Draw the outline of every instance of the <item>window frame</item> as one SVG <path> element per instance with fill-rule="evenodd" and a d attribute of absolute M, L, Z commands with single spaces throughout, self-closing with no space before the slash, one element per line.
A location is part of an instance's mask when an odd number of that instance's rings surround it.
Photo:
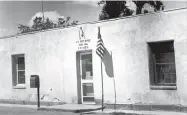
<path fill-rule="evenodd" d="M 150 81 L 150 89 L 159 90 L 176 90 L 177 88 L 177 81 L 176 68 L 175 57 L 174 42 L 173 40 L 169 41 L 165 41 L 153 42 L 147 42 L 148 56 L 149 77 Z M 154 48 L 151 48 L 151 44 L 156 44 L 161 43 L 161 44 L 165 42 L 165 43 L 168 42 L 168 43 L 169 44 L 170 44 L 169 42 L 171 42 L 171 43 L 173 47 L 174 61 L 172 63 L 174 64 L 175 68 L 175 83 L 158 83 L 157 71 L 155 70 L 157 69 L 156 66 L 158 63 L 156 63 L 156 60 L 154 55 L 156 54 L 151 50 Z"/>
<path fill-rule="evenodd" d="M 25 67 L 24 70 L 19 70 L 18 67 L 19 63 L 18 65 L 18 58 L 23 57 L 24 59 L 24 67 L 25 65 L 25 55 L 23 54 L 15 54 L 11 56 L 12 58 L 12 76 L 13 80 L 12 78 L 13 86 L 13 88 L 16 89 L 25 89 L 26 88 L 25 84 L 26 84 L 26 76 L 24 76 L 25 78 L 25 83 L 20 83 L 19 82 L 18 72 L 23 71 L 24 71 L 24 75 L 25 73 L 25 69 L 26 71 Z"/>
<path fill-rule="evenodd" d="M 16 68 L 17 78 L 17 82 L 18 86 L 20 84 L 26 84 L 24 83 L 19 83 L 20 81 L 19 80 L 20 76 L 19 78 L 19 72 L 24 72 L 25 75 L 25 67 L 24 70 L 19 70 L 18 67 L 19 69 L 18 65 L 19 66 L 18 62 L 18 58 L 24 58 L 24 67 L 25 65 L 25 59 L 24 55 L 22 55 L 17 57 Z M 22 76 L 21 78 L 23 78 Z M 25 77 L 24 78 L 25 80 Z"/>

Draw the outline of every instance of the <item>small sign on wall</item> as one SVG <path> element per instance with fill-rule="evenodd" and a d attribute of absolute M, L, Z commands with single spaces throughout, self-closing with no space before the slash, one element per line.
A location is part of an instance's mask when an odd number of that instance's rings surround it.
<path fill-rule="evenodd" d="M 80 27 L 79 32 L 79 39 L 80 40 L 76 41 L 77 46 L 77 50 L 85 50 L 89 49 L 89 45 L 91 41 L 91 39 L 86 39 L 85 35 L 83 31 L 82 27 Z"/>
<path fill-rule="evenodd" d="M 77 41 L 76 42 L 78 46 L 77 47 L 78 50 L 84 50 L 89 49 L 89 45 L 91 41 L 91 39 L 86 39 Z"/>

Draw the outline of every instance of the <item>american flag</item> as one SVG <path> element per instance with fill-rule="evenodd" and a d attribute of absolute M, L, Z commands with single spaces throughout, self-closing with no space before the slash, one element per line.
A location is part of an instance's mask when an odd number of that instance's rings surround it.
<path fill-rule="evenodd" d="M 104 55 L 106 49 L 104 45 L 103 41 L 101 37 L 100 31 L 100 27 L 98 27 L 98 36 L 97 47 L 96 52 L 100 57 L 102 59 Z"/>

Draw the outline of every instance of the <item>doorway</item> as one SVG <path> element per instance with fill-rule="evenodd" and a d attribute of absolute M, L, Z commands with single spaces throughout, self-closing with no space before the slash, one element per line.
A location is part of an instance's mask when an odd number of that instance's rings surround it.
<path fill-rule="evenodd" d="M 81 84 L 80 82 L 81 88 L 81 103 L 84 104 L 93 104 L 95 103 L 94 99 L 95 101 L 94 96 L 94 89 L 93 76 L 93 72 L 92 57 L 92 52 L 84 52 L 80 53 L 80 78 Z"/>

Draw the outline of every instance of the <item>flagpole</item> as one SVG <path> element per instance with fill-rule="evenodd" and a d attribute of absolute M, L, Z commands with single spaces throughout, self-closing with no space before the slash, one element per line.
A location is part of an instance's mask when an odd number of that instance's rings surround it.
<path fill-rule="evenodd" d="M 103 70 L 102 63 L 102 59 L 104 55 L 105 50 L 106 50 L 104 46 L 103 42 L 101 38 L 100 29 L 100 27 L 98 27 L 98 35 L 97 48 L 96 53 L 100 56 L 101 62 L 101 76 L 102 90 L 102 112 L 104 107 L 104 106 L 103 102 L 104 104 L 104 94 L 103 81 Z"/>
<path fill-rule="evenodd" d="M 113 79 L 114 89 L 115 98 L 114 109 L 116 109 L 116 90 L 115 79 L 113 75 Z M 112 50 L 111 52 L 111 58 L 112 56 Z M 113 74 L 114 74 L 114 73 L 113 72 Z"/>
<path fill-rule="evenodd" d="M 103 112 L 104 103 L 103 105 L 104 101 L 104 96 L 103 83 L 103 75 L 102 62 L 102 57 L 101 60 L 101 76 L 102 88 L 102 110 Z"/>
<path fill-rule="evenodd" d="M 41 0 L 42 4 L 42 8 L 43 20 L 43 24 L 44 22 L 44 16 L 43 5 L 43 0 Z"/>

